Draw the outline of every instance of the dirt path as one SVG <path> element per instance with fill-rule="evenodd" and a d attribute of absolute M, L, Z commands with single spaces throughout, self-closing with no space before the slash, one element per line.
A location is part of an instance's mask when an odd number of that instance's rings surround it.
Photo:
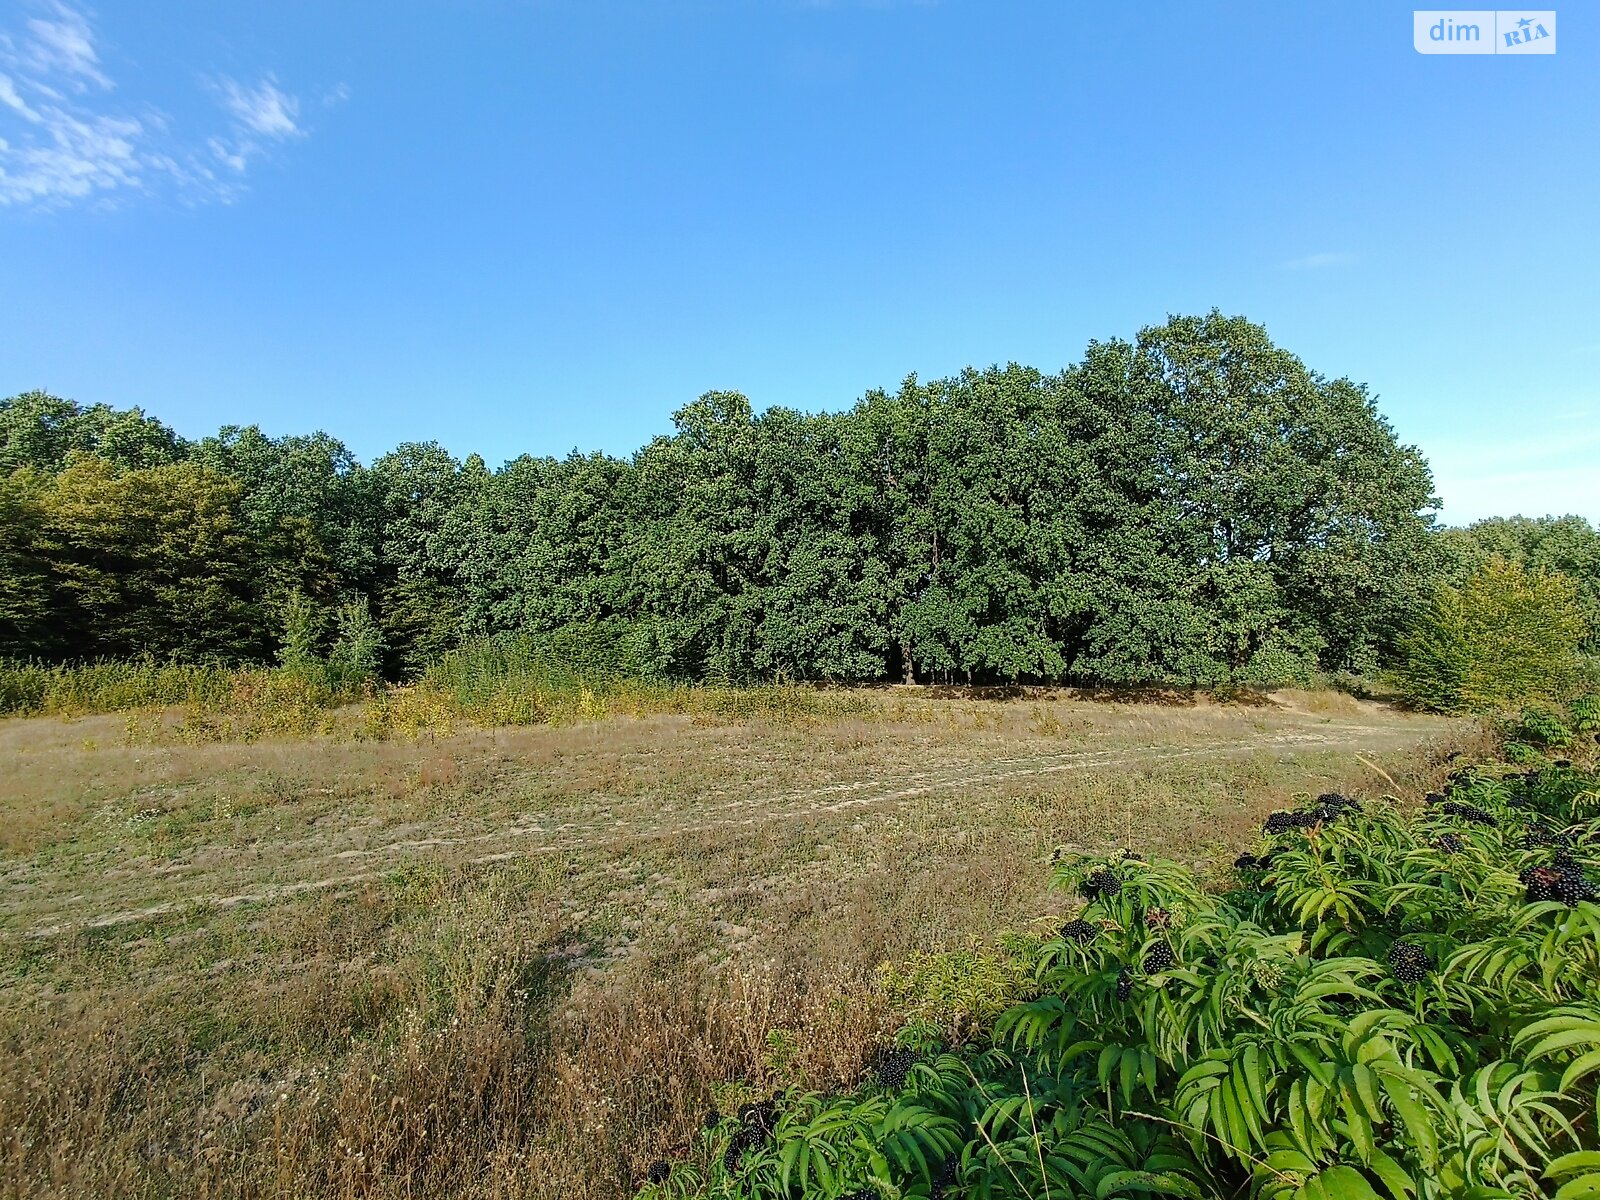
<path fill-rule="evenodd" d="M 1068 773 L 1270 753 L 1288 756 L 1342 749 L 1371 753 L 1419 743 L 1437 728 L 1327 722 L 1311 727 L 1193 746 L 1150 744 L 1099 750 L 1080 749 L 1002 757 L 933 770 L 898 770 L 868 779 L 729 797 L 727 791 L 702 793 L 691 807 L 633 807 L 625 815 L 587 820 L 517 819 L 488 829 L 458 820 L 439 820 L 377 844 L 334 850 L 330 847 L 369 830 L 328 830 L 297 843 L 287 841 L 274 847 L 210 848 L 186 862 L 113 870 L 107 874 L 134 875 L 134 889 L 150 902 L 106 906 L 105 898 L 87 894 L 23 897 L 13 884 L 0 908 L 9 923 L 26 911 L 25 935 L 44 938 L 77 929 L 107 928 L 197 909 L 215 909 L 287 899 L 376 879 L 413 860 L 442 859 L 457 866 L 493 863 L 523 856 L 621 850 L 660 839 L 733 831 L 776 823 L 824 820 L 878 808 L 893 810 L 924 798 L 978 790 Z"/>

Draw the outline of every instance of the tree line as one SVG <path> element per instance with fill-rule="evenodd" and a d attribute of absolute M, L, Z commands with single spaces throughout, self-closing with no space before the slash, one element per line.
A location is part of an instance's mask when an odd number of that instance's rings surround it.
<path fill-rule="evenodd" d="M 520 457 L 492 469 L 476 454 L 461 461 L 434 443 L 407 443 L 365 465 L 330 435 L 270 437 L 253 425 L 190 441 L 141 411 L 81 405 L 34 390 L 0 401 L 0 657 L 56 661 L 140 655 L 257 663 L 331 644 L 339 621 L 372 619 L 388 676 L 403 679 L 462 641 L 508 633 L 542 638 L 636 675 L 694 679 L 1037 681 L 1203 685 L 1293 682 L 1320 672 L 1370 673 L 1395 647 L 1441 581 L 1461 580 L 1494 554 L 1569 573 L 1589 614 L 1600 614 L 1600 536 L 1580 518 L 1492 521 L 1464 530 L 1437 529 L 1431 472 L 1417 448 L 1400 444 L 1364 386 L 1315 373 L 1251 322 L 1212 311 L 1088 345 L 1081 361 L 1053 375 L 1013 364 L 868 393 L 845 412 L 762 411 L 738 393 L 710 392 L 673 414 L 674 429 L 629 456 Z"/>

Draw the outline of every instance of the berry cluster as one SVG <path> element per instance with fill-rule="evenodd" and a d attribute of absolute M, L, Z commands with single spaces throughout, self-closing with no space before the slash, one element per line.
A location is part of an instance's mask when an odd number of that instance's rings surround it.
<path fill-rule="evenodd" d="M 736 1172 L 745 1153 L 749 1150 L 759 1146 L 771 1137 L 777 1118 L 777 1106 L 774 1098 L 764 1101 L 742 1106 L 739 1110 L 740 1127 L 731 1140 L 723 1159 L 724 1168 L 730 1173 Z"/>
<path fill-rule="evenodd" d="M 1147 953 L 1143 962 L 1143 969 L 1146 974 L 1158 974 L 1171 968 L 1176 962 L 1176 956 L 1171 944 L 1163 940 L 1156 943 Z"/>
<path fill-rule="evenodd" d="M 1570 906 L 1583 901 L 1600 899 L 1600 893 L 1586 877 L 1581 867 L 1566 854 L 1558 854 L 1549 865 L 1532 867 L 1522 872 L 1520 877 L 1527 890 L 1528 902 L 1554 901 Z"/>
<path fill-rule="evenodd" d="M 1076 918 L 1062 925 L 1060 934 L 1063 939 L 1085 944 L 1093 940 L 1099 933 L 1098 927 L 1088 921 L 1081 918 Z"/>
<path fill-rule="evenodd" d="M 666 1183 L 670 1176 L 671 1172 L 670 1166 L 667 1162 L 658 1160 L 654 1162 L 649 1166 L 646 1176 L 648 1182 L 658 1186 Z"/>
<path fill-rule="evenodd" d="M 1525 848 L 1532 849 L 1551 847 L 1565 851 L 1571 849 L 1576 841 L 1576 835 L 1570 830 L 1557 829 L 1542 821 L 1535 821 L 1525 832 L 1523 842 Z"/>
<path fill-rule="evenodd" d="M 1124 967 L 1117 976 L 1115 986 L 1115 997 L 1120 1002 L 1126 1002 L 1131 996 L 1136 978 L 1130 968 Z"/>
<path fill-rule="evenodd" d="M 1453 801 L 1445 801 L 1440 807 L 1440 811 L 1447 815 L 1457 817 L 1469 823 L 1498 828 L 1499 820 L 1482 809 L 1472 805 Z"/>
<path fill-rule="evenodd" d="M 1409 942 L 1397 941 L 1392 945 L 1388 954 L 1388 963 L 1395 978 L 1402 983 L 1413 984 L 1422 982 L 1427 976 L 1433 965 L 1431 956 L 1421 947 Z"/>
<path fill-rule="evenodd" d="M 960 1156 L 956 1154 L 950 1154 L 943 1160 L 938 1175 L 934 1178 L 929 1194 L 931 1200 L 943 1200 L 946 1193 L 956 1182 L 960 1161 Z"/>
<path fill-rule="evenodd" d="M 1464 842 L 1459 835 L 1452 833 L 1446 833 L 1439 837 L 1434 844 L 1436 849 L 1448 855 L 1460 854 L 1464 849 Z"/>
<path fill-rule="evenodd" d="M 1233 864 L 1236 871 L 1245 872 L 1263 871 L 1269 868 L 1272 860 L 1270 855 L 1264 855 L 1258 856 L 1247 853 L 1239 856 Z"/>
<path fill-rule="evenodd" d="M 1295 829 L 1308 828 L 1318 823 L 1311 814 L 1280 810 L 1270 814 L 1263 826 L 1265 832 L 1271 835 L 1278 835 Z"/>
<path fill-rule="evenodd" d="M 1317 798 L 1316 803 L 1307 811 L 1322 823 L 1328 823 L 1348 813 L 1355 813 L 1361 810 L 1358 802 L 1337 793 L 1325 793 Z"/>
<path fill-rule="evenodd" d="M 1359 803 L 1337 793 L 1325 793 L 1309 806 L 1299 811 L 1279 810 L 1270 814 L 1264 824 L 1264 829 L 1268 834 L 1277 835 L 1296 829 L 1310 829 L 1334 821 L 1347 814 L 1361 811 Z"/>
<path fill-rule="evenodd" d="M 881 1051 L 877 1056 L 873 1065 L 873 1071 L 882 1087 L 892 1090 L 898 1090 L 905 1087 L 911 1069 L 921 1058 L 914 1050 L 898 1047 Z"/>
<path fill-rule="evenodd" d="M 1094 871 L 1080 884 L 1080 892 L 1087 900 L 1108 899 L 1118 896 L 1122 887 L 1122 881 L 1110 871 L 1102 868 Z"/>
<path fill-rule="evenodd" d="M 1164 930 L 1170 927 L 1172 923 L 1172 916 L 1167 910 L 1158 906 L 1153 906 L 1144 913 L 1144 921 L 1147 927 L 1153 930 Z"/>

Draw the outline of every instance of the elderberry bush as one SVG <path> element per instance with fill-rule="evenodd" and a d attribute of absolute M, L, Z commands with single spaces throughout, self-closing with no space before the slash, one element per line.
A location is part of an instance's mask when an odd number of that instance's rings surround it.
<path fill-rule="evenodd" d="M 1137 1200 L 1154 1195 L 1282 1200 L 1319 1196 L 1451 1200 L 1462 1196 L 1551 1198 L 1600 1195 L 1600 839 L 1600 776 L 1588 760 L 1532 772 L 1495 762 L 1459 764 L 1446 794 L 1415 807 L 1390 798 L 1324 794 L 1267 818 L 1260 844 L 1242 848 L 1222 892 L 1188 866 L 1131 853 L 1056 858 L 1052 885 L 1086 902 L 1054 935 L 1019 944 L 1016 966 L 1034 992 L 976 1032 L 903 1058 L 880 1057 L 857 1090 L 791 1089 L 715 1125 L 699 1156 L 640 1194 L 725 1200 L 824 1200 L 873 1195 L 911 1200 L 1018 1200 L 1047 1194 Z"/>

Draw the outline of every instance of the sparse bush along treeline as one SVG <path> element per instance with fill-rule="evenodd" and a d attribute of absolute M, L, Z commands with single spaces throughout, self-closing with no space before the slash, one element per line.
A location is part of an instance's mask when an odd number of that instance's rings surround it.
<path fill-rule="evenodd" d="M 1055 681 L 1197 685 L 1289 683 L 1330 671 L 1368 675 L 1408 644 L 1424 646 L 1423 616 L 1449 623 L 1476 572 L 1513 571 L 1562 614 L 1534 619 L 1591 653 L 1600 598 L 1600 535 L 1581 519 L 1490 521 L 1466 530 L 1435 530 L 1431 473 L 1417 449 L 1399 444 L 1363 386 L 1317 375 L 1246 320 L 1210 313 L 1089 346 L 1080 362 L 1053 376 L 1014 364 L 868 394 L 845 413 L 755 412 L 742 395 L 711 392 L 675 414 L 675 429 L 624 460 L 601 454 L 518 458 L 494 470 L 475 455 L 461 462 L 435 444 L 407 444 L 365 466 L 328 434 L 271 438 L 252 426 L 189 442 L 144 412 L 82 406 L 36 391 L 0 400 L 0 658 L 52 663 L 139 657 L 244 664 L 340 660 L 406 679 L 462 643 L 497 636 L 554 645 L 606 672 L 643 678 L 735 682 L 766 680 Z M 1457 681 L 1419 688 L 1419 701 L 1447 709 L 1474 702 L 1459 636 L 1444 654 Z M 1571 581 L 1552 589 L 1536 582 L 1551 570 Z"/>

